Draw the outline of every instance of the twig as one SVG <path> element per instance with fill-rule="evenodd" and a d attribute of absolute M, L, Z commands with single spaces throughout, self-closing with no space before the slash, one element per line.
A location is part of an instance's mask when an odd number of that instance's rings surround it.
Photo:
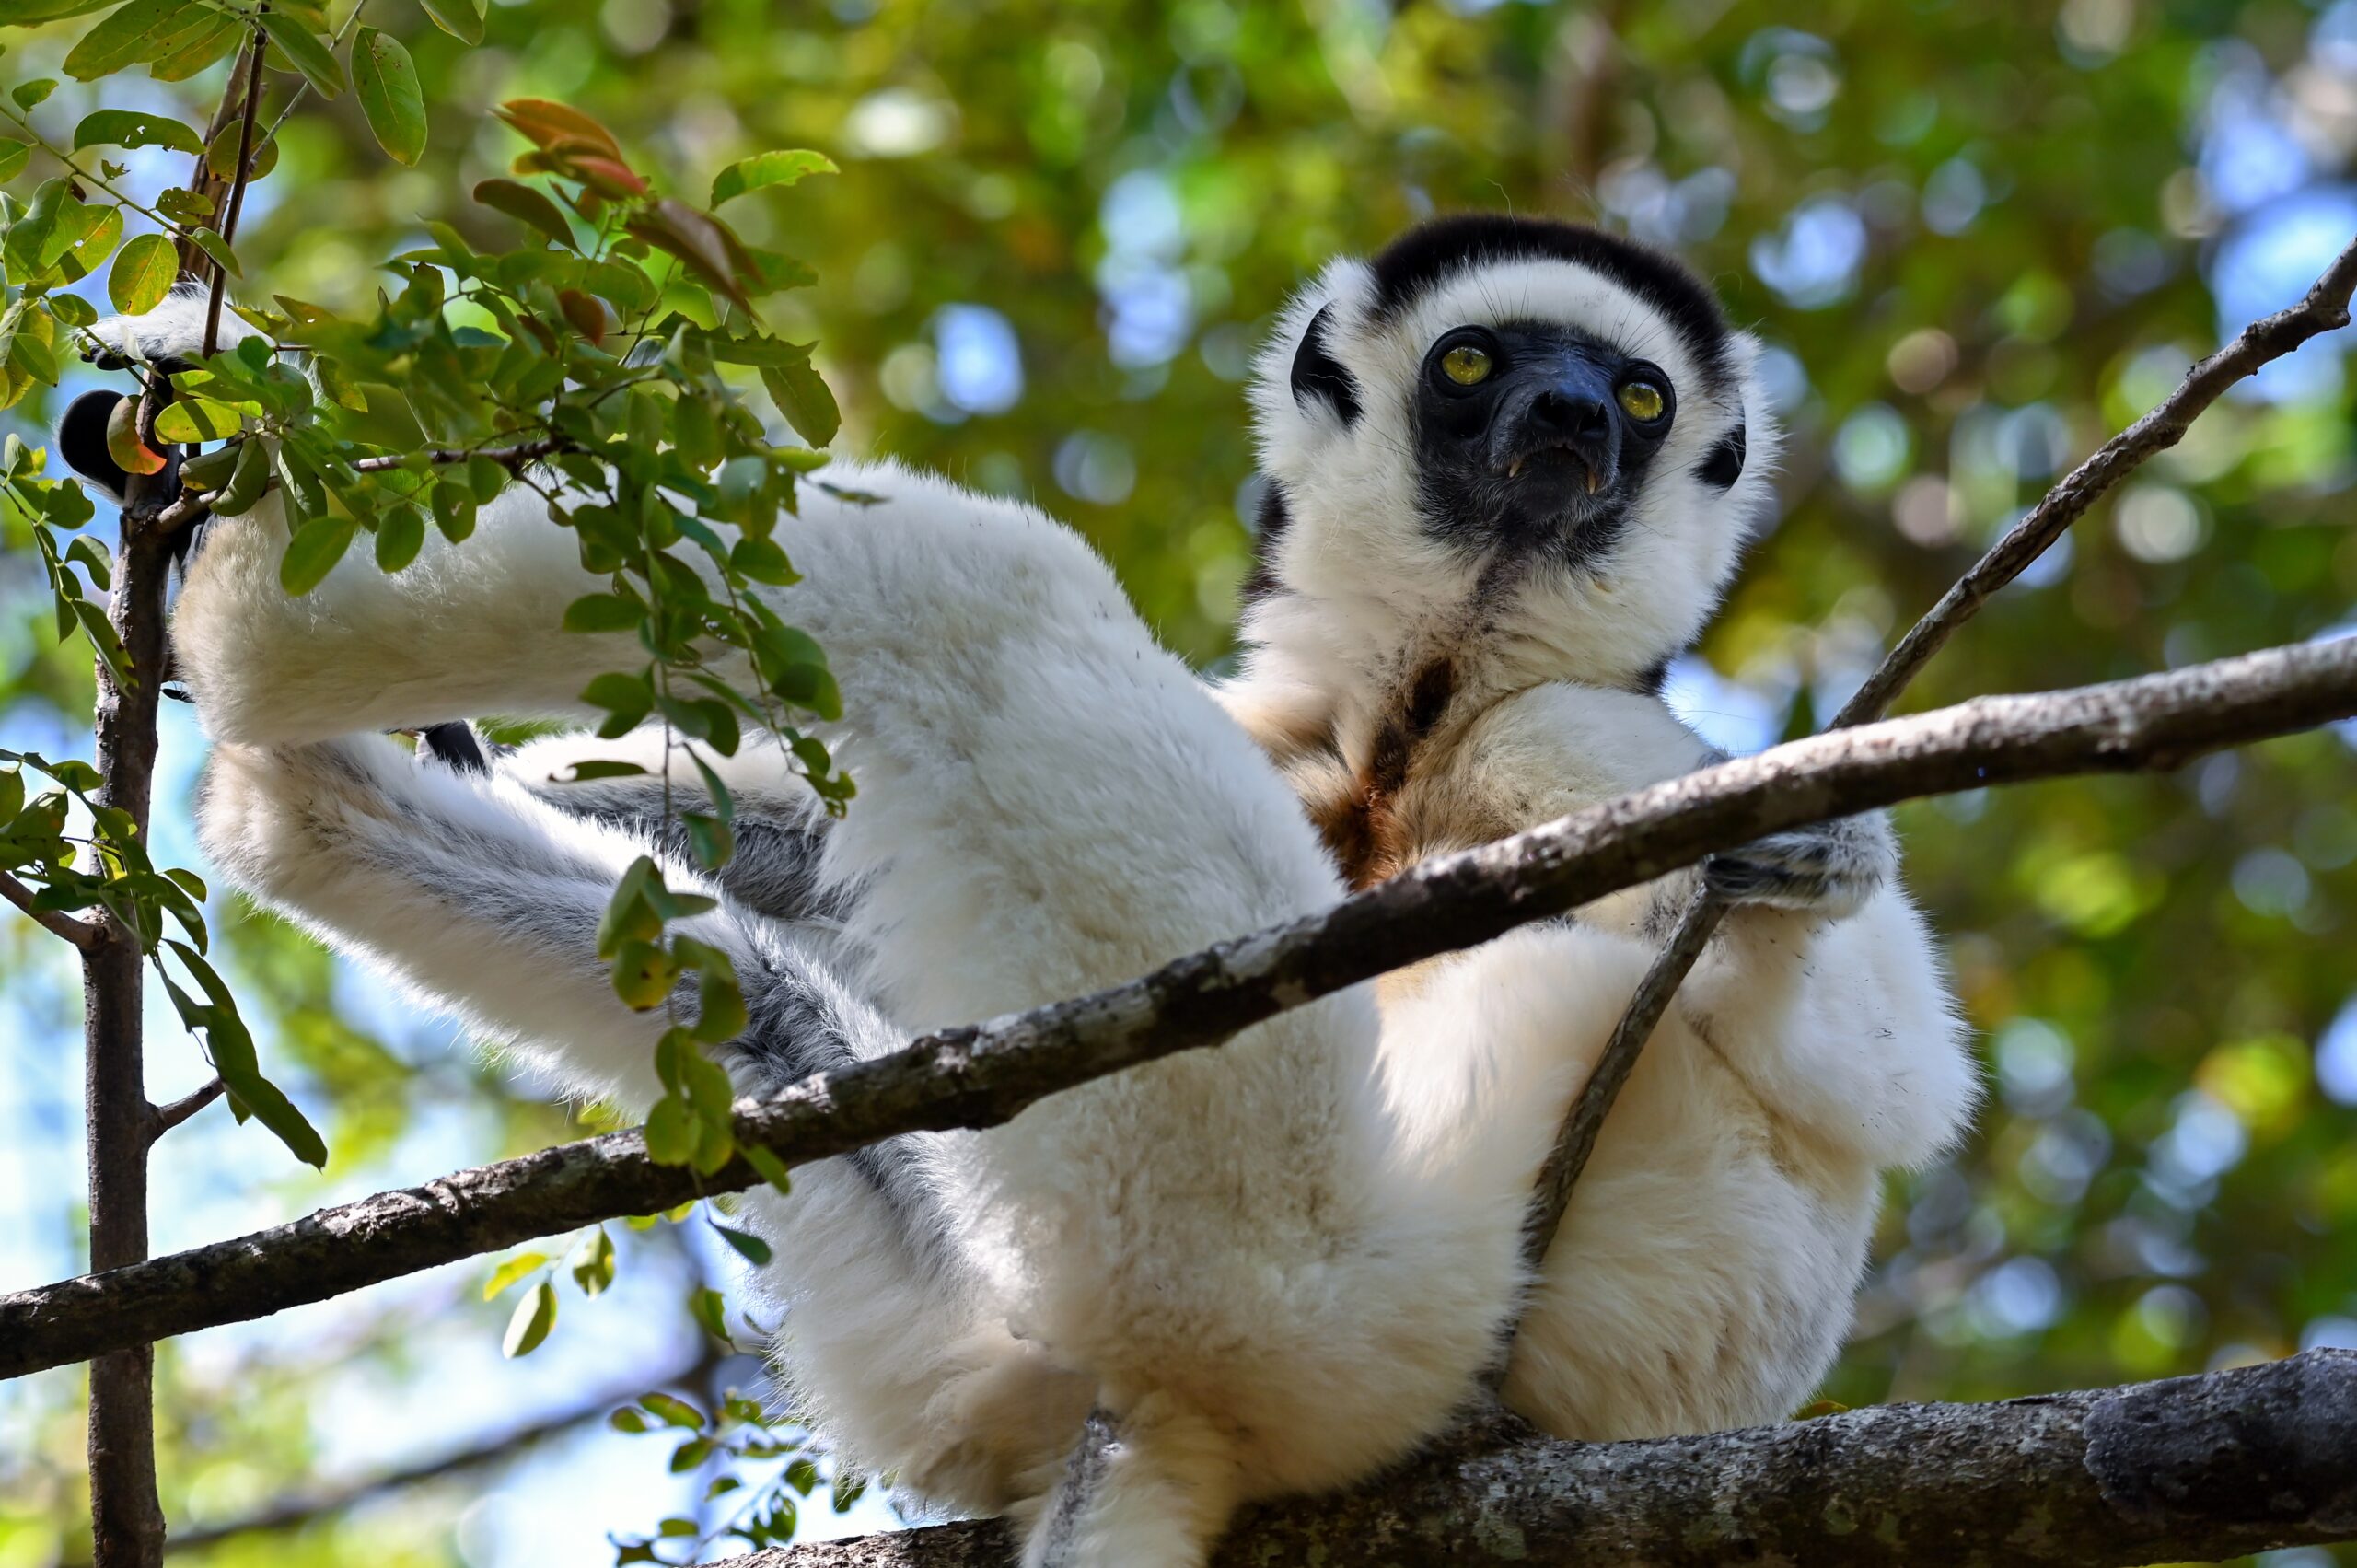
<path fill-rule="evenodd" d="M 1432 860 L 1312 916 L 1217 945 L 1111 989 L 1001 1019 L 939 1031 L 896 1051 L 738 1105 L 735 1138 L 802 1165 L 908 1132 L 994 1126 L 1051 1093 L 1182 1051 L 1216 1044 L 1279 1012 L 1441 953 L 1471 947 L 1768 833 L 1924 796 L 2072 773 L 2172 768 L 2200 753 L 2357 715 L 2357 637 L 2276 649 L 2122 682 L 2055 692 L 1984 698 L 1950 709 L 1811 738 L 1663 783 L 1479 850 Z M 104 1273 L 0 1297 L 0 1378 L 273 1311 L 616 1215 L 651 1213 L 761 1179 L 741 1156 L 711 1176 L 653 1162 L 639 1132 L 577 1142 L 330 1209 L 284 1226 Z"/>
<path fill-rule="evenodd" d="M 17 907 L 41 926 L 87 953 L 109 940 L 107 929 L 99 924 L 80 920 L 60 912 L 39 909 L 34 904 L 34 895 L 27 886 L 12 875 L 0 870 L 0 896 Z"/>
<path fill-rule="evenodd" d="M 2190 368 L 2173 393 L 2116 436 L 2059 482 L 1912 627 L 1834 717 L 1832 728 L 1877 719 L 1950 635 L 1996 592 L 2011 582 L 2096 502 L 2148 459 L 2177 444 L 2195 419 L 2232 386 L 2316 336 L 2350 325 L 2351 293 L 2357 293 L 2357 241 L 2343 250 L 2296 305 L 2246 327 L 2229 344 Z"/>
<path fill-rule="evenodd" d="M 195 1090 L 156 1109 L 154 1136 L 159 1137 L 177 1127 L 222 1096 L 226 1087 L 223 1080 L 215 1076 Z"/>
<path fill-rule="evenodd" d="M 1570 1194 L 1589 1159 L 1605 1120 L 1673 993 L 1706 945 L 1724 910 L 1722 901 L 1706 888 L 1698 888 L 1663 951 L 1648 970 L 1562 1125 L 1557 1140 L 1540 1171 L 1524 1224 L 1522 1257 L 1526 1269 L 1534 1275 L 1546 1258 L 1568 1204 Z"/>
<path fill-rule="evenodd" d="M 250 64 L 247 77 L 240 125 L 238 158 L 219 230 L 224 246 L 234 244 L 245 192 L 250 180 L 254 148 L 254 134 L 258 118 L 267 47 L 266 39 L 257 21 L 250 44 Z M 221 313 L 226 291 L 226 267 L 215 261 L 208 304 L 206 328 L 203 344 L 203 354 L 208 358 L 216 351 Z M 257 8 L 256 17 L 268 9 L 266 3 Z"/>
<path fill-rule="evenodd" d="M 387 1494 L 518 1457 L 528 1448 L 601 1418 L 616 1407 L 631 1404 L 650 1388 L 687 1388 L 702 1381 L 730 1357 L 704 1335 L 705 1353 L 669 1374 L 617 1388 L 524 1425 L 494 1434 L 429 1459 L 310 1493 L 278 1500 L 258 1513 L 214 1526 L 175 1531 L 167 1540 L 169 1554 L 196 1551 L 234 1538 L 294 1529 Z"/>
<path fill-rule="evenodd" d="M 403 469 L 422 460 L 435 467 L 465 463 L 476 458 L 486 458 L 514 471 L 540 459 L 574 448 L 575 444 L 563 436 L 549 436 L 502 447 L 461 448 L 432 448 L 420 452 L 361 459 L 350 465 L 354 472 L 379 472 Z M 203 494 L 187 491 L 157 516 L 154 526 L 168 533 L 196 522 L 211 514 Z M 267 494 L 278 482 L 274 476 L 266 481 L 261 494 Z"/>
<path fill-rule="evenodd" d="M 2190 368 L 2172 395 L 2110 440 L 2058 483 L 1913 626 L 1838 713 L 1829 729 L 1841 729 L 1875 721 L 1959 626 L 2038 556 L 2109 490 L 2152 456 L 2175 445 L 2197 417 L 2231 386 L 2314 337 L 2349 324 L 2351 295 L 2357 292 L 2357 241 L 2351 241 L 2296 306 L 2250 324 L 2223 348 Z M 1543 1262 L 1596 1136 L 1643 1049 L 1727 912 L 1724 903 L 1698 896 L 1642 979 L 1598 1062 L 1568 1112 L 1535 1191 L 1526 1224 L 1525 1260 L 1534 1277 Z"/>

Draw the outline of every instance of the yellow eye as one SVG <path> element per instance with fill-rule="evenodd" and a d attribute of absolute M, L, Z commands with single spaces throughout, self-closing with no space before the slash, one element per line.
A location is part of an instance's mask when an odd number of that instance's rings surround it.
<path fill-rule="evenodd" d="M 1442 358 L 1441 366 L 1445 374 L 1454 382 L 1462 386 L 1474 386 L 1486 379 L 1492 371 L 1492 358 L 1486 351 L 1469 344 L 1462 344 L 1448 351 Z"/>
<path fill-rule="evenodd" d="M 1666 408 L 1665 395 L 1659 387 L 1643 380 L 1632 380 L 1622 385 L 1618 390 L 1617 397 L 1620 406 L 1631 418 L 1641 423 L 1649 423 L 1660 418 Z"/>

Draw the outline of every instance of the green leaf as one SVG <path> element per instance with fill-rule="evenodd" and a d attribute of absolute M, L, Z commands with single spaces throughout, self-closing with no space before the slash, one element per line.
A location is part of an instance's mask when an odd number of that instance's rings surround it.
<path fill-rule="evenodd" d="M 194 130 L 168 117 L 133 110 L 102 109 L 84 117 L 74 133 L 73 148 L 77 151 L 95 145 L 115 145 L 134 149 L 152 145 L 192 154 L 203 150 L 203 141 Z"/>
<path fill-rule="evenodd" d="M 473 200 L 527 224 L 566 249 L 575 247 L 571 227 L 555 203 L 539 191 L 513 180 L 501 178 L 482 180 L 473 187 Z"/>
<path fill-rule="evenodd" d="M 645 613 L 644 607 L 632 599 L 613 593 L 600 593 L 576 598 L 566 608 L 562 628 L 568 632 L 589 633 L 610 633 L 634 630 L 639 626 Z"/>
<path fill-rule="evenodd" d="M 729 165 L 714 180 L 709 204 L 716 207 L 738 195 L 771 187 L 790 186 L 811 173 L 838 173 L 837 167 L 822 154 L 807 150 L 781 150 L 762 153 Z"/>
<path fill-rule="evenodd" d="M 427 134 L 425 111 L 416 70 L 408 52 L 399 41 L 370 26 L 358 29 L 352 46 L 354 86 L 372 133 L 386 153 L 401 165 L 415 165 L 425 147 Z"/>
<path fill-rule="evenodd" d="M 751 580 L 773 586 L 790 586 L 801 580 L 783 549 L 772 539 L 740 538 L 730 552 L 729 563 L 731 567 Z"/>
<path fill-rule="evenodd" d="M 772 1260 L 773 1251 L 763 1239 L 748 1232 L 726 1226 L 714 1220 L 712 1226 L 737 1252 L 757 1266 L 765 1266 Z"/>
<path fill-rule="evenodd" d="M 644 1415 L 636 1410 L 625 1407 L 614 1411 L 608 1416 L 608 1424 L 616 1431 L 633 1434 L 643 1434 L 650 1429 Z"/>
<path fill-rule="evenodd" d="M 228 482 L 210 500 L 210 508 L 218 517 L 234 517 L 248 511 L 264 495 L 271 473 L 272 459 L 270 444 L 258 435 L 246 437 L 237 445 L 237 458 Z"/>
<path fill-rule="evenodd" d="M 209 228 L 198 228 L 192 231 L 192 238 L 196 245 L 232 277 L 242 278 L 242 270 L 231 248 L 216 230 Z"/>
<path fill-rule="evenodd" d="M 94 81 L 161 52 L 159 47 L 177 39 L 185 14 L 198 10 L 196 0 L 131 0 L 98 22 L 68 52 L 62 65 L 66 75 L 78 81 Z M 27 88 L 19 87 L 17 102 L 29 108 L 22 95 Z"/>
<path fill-rule="evenodd" d="M 421 0 L 428 16 L 437 27 L 470 45 L 481 44 L 484 34 L 484 11 L 482 0 Z"/>
<path fill-rule="evenodd" d="M 46 303 L 50 310 L 63 323 L 71 327 L 87 327 L 95 323 L 99 318 L 95 307 L 78 296 L 67 294 L 57 294 L 46 296 Z"/>
<path fill-rule="evenodd" d="M 40 78 L 18 85 L 11 92 L 12 100 L 21 109 L 29 111 L 48 99 L 58 84 L 54 78 Z M 91 10 L 104 8 L 99 4 L 81 6 L 64 15 L 80 15 Z"/>
<path fill-rule="evenodd" d="M 0 183 L 13 180 L 22 173 L 29 162 L 31 148 L 29 144 L 11 138 L 0 138 Z"/>
<path fill-rule="evenodd" d="M 322 515 L 303 525 L 290 540 L 281 563 L 280 576 L 283 587 L 291 596 L 300 596 L 319 585 L 346 552 L 354 537 L 357 524 L 353 517 Z"/>
<path fill-rule="evenodd" d="M 316 1130 L 283 1093 L 260 1073 L 253 1041 L 237 1011 L 235 998 L 207 961 L 186 943 L 168 939 L 168 945 L 206 994 L 208 1005 L 199 1007 L 166 975 L 165 983 L 183 1021 L 204 1031 L 206 1047 L 239 1121 L 253 1116 L 299 1158 L 317 1168 L 324 1168 L 328 1150 Z"/>
<path fill-rule="evenodd" d="M 544 1278 L 533 1291 L 520 1300 L 509 1321 L 503 1342 L 503 1354 L 510 1359 L 527 1355 L 543 1342 L 552 1328 L 557 1316 L 558 1301 L 552 1283 Z"/>
<path fill-rule="evenodd" d="M 796 433 L 814 447 L 824 447 L 831 441 L 840 427 L 840 411 L 830 389 L 807 361 L 800 364 L 762 369 L 761 377 L 784 417 Z"/>
<path fill-rule="evenodd" d="M 478 504 L 463 473 L 446 477 L 433 486 L 430 498 L 436 527 L 450 542 L 459 543 L 470 537 L 475 527 Z"/>
<path fill-rule="evenodd" d="M 599 1225 L 572 1254 L 570 1272 L 577 1286 L 588 1296 L 596 1297 L 610 1285 L 615 1274 L 615 1251 L 608 1233 Z"/>
<path fill-rule="evenodd" d="M 613 714 L 616 722 L 627 717 L 627 727 L 633 727 L 654 706 L 654 693 L 644 678 L 610 671 L 594 679 L 583 691 L 582 701 Z"/>
<path fill-rule="evenodd" d="M 226 403 L 185 393 L 159 413 L 156 429 L 160 439 L 181 444 L 225 439 L 238 433 L 242 426 L 239 412 Z"/>
<path fill-rule="evenodd" d="M 177 270 L 176 250 L 170 239 L 158 232 L 135 236 L 116 256 L 109 275 L 109 298 L 117 312 L 131 315 L 145 314 L 159 306 L 168 295 Z"/>
<path fill-rule="evenodd" d="M 658 1165 L 677 1166 L 687 1164 L 694 1153 L 696 1134 L 695 1121 L 684 1098 L 669 1094 L 651 1107 L 644 1130 L 649 1158 Z"/>
<path fill-rule="evenodd" d="M 106 8 L 117 0 L 0 0 L 0 26 L 29 26 L 40 22 L 64 19 Z"/>
<path fill-rule="evenodd" d="M 425 518 L 423 511 L 413 504 L 402 504 L 389 508 L 378 518 L 376 532 L 376 560 L 380 570 L 388 574 L 398 573 L 412 562 L 422 549 L 425 529 Z"/>
<path fill-rule="evenodd" d="M 568 783 L 586 783 L 610 778 L 644 776 L 648 771 L 640 764 L 623 761 L 598 760 L 575 763 L 560 782 Z"/>
<path fill-rule="evenodd" d="M 527 1251 L 502 1261 L 486 1282 L 482 1294 L 482 1299 L 489 1301 L 549 1261 L 545 1254 L 536 1251 Z"/>
<path fill-rule="evenodd" d="M 767 1148 L 753 1144 L 739 1144 L 739 1152 L 781 1196 L 791 1196 L 792 1187 L 788 1168 L 779 1156 Z"/>
<path fill-rule="evenodd" d="M 725 1299 L 717 1290 L 700 1288 L 691 1292 L 689 1301 L 691 1313 L 708 1334 L 725 1345 L 734 1345 L 726 1323 Z"/>
<path fill-rule="evenodd" d="M 707 1418 L 697 1407 L 686 1400 L 662 1392 L 650 1392 L 638 1400 L 641 1407 L 668 1425 L 689 1431 L 702 1432 Z"/>
<path fill-rule="evenodd" d="M 240 17 L 222 15 L 211 24 L 185 36 L 185 40 L 149 62 L 150 75 L 157 81 L 175 82 L 190 79 L 242 43 L 249 29 Z"/>
<path fill-rule="evenodd" d="M 285 14 L 265 11 L 257 19 L 272 41 L 321 98 L 331 99 L 339 96 L 346 87 L 343 70 L 328 48 L 305 24 Z"/>
<path fill-rule="evenodd" d="M 240 121 L 225 125 L 207 146 L 204 154 L 207 169 L 215 178 L 226 182 L 233 180 L 237 173 L 240 145 L 245 134 L 243 124 Z M 250 150 L 249 181 L 263 179 L 273 169 L 279 160 L 279 151 L 274 137 L 267 137 Z"/>

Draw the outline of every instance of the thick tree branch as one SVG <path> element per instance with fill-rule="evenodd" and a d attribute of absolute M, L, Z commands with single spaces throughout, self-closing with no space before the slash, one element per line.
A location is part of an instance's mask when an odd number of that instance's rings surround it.
<path fill-rule="evenodd" d="M 1816 737 L 1651 787 L 1481 849 L 1433 861 L 1318 914 L 1214 947 L 1103 993 L 923 1038 L 899 1052 L 739 1107 L 738 1136 L 795 1164 L 830 1156 L 899 1132 L 1002 1123 L 1047 1094 L 1178 1051 L 1217 1043 L 1277 1012 L 1437 954 L 1471 946 L 1771 831 L 1927 795 L 2074 772 L 2173 767 L 2201 752 L 2357 714 L 2357 638 L 2273 650 L 2129 681 L 2043 694 L 1986 698 L 1936 713 Z M 0 1376 L 11 1376 L 216 1324 L 253 1318 L 617 1214 L 649 1213 L 759 1179 L 741 1157 L 712 1178 L 652 1162 L 633 1131 L 564 1145 L 320 1212 L 287 1225 L 112 1272 L 0 1297 Z"/>
<path fill-rule="evenodd" d="M 24 912 L 38 924 L 85 952 L 92 950 L 108 939 L 107 928 L 55 911 L 36 908 L 33 892 L 14 876 L 0 871 L 0 896 Z"/>
<path fill-rule="evenodd" d="M 1770 1427 L 1688 1437 L 1596 1445 L 1529 1440 L 1482 1453 L 1478 1444 L 1448 1448 L 1339 1496 L 1291 1500 L 1244 1515 L 1217 1551 L 1215 1568 L 1303 1568 L 1355 1562 L 1407 1568 L 1575 1562 L 1583 1568 L 1723 1568 L 1730 1562 L 1813 1568 L 2092 1568 L 2229 1558 L 2276 1548 L 2357 1538 L 2357 1351 L 2331 1350 L 2236 1371 L 1989 1404 L 1891 1405 Z M 1007 1537 L 996 1521 L 975 1521 L 731 1558 L 716 1568 L 996 1568 L 1012 1560 Z"/>

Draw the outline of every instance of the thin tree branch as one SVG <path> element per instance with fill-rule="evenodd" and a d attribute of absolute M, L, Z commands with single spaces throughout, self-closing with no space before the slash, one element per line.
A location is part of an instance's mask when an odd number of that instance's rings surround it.
<path fill-rule="evenodd" d="M 250 181 L 264 64 L 267 51 L 265 36 L 257 20 L 248 45 L 250 62 L 244 92 L 237 161 L 219 229 L 224 245 L 234 243 L 245 192 Z M 215 352 L 226 280 L 226 268 L 215 262 L 202 352 L 208 358 Z M 266 0 L 255 10 L 257 18 L 268 8 Z"/>
<path fill-rule="evenodd" d="M 2171 395 L 2103 446 L 2058 483 L 1915 624 L 1837 714 L 1830 727 L 1842 727 L 1878 719 L 1927 661 L 1991 596 L 2012 581 L 2113 487 L 2150 458 L 2177 444 L 2195 419 L 2231 387 L 2314 337 L 2350 325 L 2351 295 L 2357 292 L 2357 241 L 2351 242 L 2296 305 L 2248 325 L 2227 345 L 2190 368 Z"/>
<path fill-rule="evenodd" d="M 436 467 L 460 464 L 483 457 L 513 471 L 539 459 L 575 447 L 566 437 L 552 436 L 498 447 L 459 448 L 429 448 L 414 452 L 362 459 L 350 464 L 354 472 L 381 472 L 404 468 L 422 460 Z M 157 515 L 156 526 L 166 533 L 193 523 L 210 514 L 203 495 L 188 491 Z M 266 494 L 278 485 L 274 477 L 267 481 L 261 494 Z"/>
<path fill-rule="evenodd" d="M 2241 1370 L 1987 1404 L 1892 1405 L 1745 1431 L 1604 1445 L 1528 1440 L 1496 1448 L 1479 1440 L 1444 1446 L 1411 1466 L 1341 1494 L 1290 1500 L 1245 1514 L 1214 1553 L 1214 1568 L 1318 1568 L 1354 1563 L 1427 1568 L 1576 1563 L 1582 1568 L 1723 1568 L 1731 1562 L 1836 1568 L 2119 1568 L 2158 1562 L 2212 1562 L 2279 1548 L 2357 1538 L 2357 1352 L 2330 1349 Z M 1014 1557 L 998 1521 L 971 1521 L 730 1558 L 714 1568 L 1000 1568 Z"/>
<path fill-rule="evenodd" d="M 106 928 L 97 923 L 83 921 L 60 912 L 36 908 L 32 890 L 12 875 L 0 870 L 0 897 L 17 907 L 41 926 L 87 953 L 108 940 Z"/>
<path fill-rule="evenodd" d="M 2191 367 L 2173 393 L 2075 468 L 1968 571 L 1891 650 L 1836 715 L 1829 728 L 1840 729 L 1879 719 L 1902 690 L 1964 621 L 2037 559 L 2101 497 L 2151 457 L 2177 444 L 2194 420 L 2231 386 L 2317 335 L 2349 325 L 2351 293 L 2357 293 L 2357 242 L 2352 240 L 2296 305 L 2249 325 L 2223 349 Z M 1600 1126 L 1678 989 L 1728 912 L 1724 902 L 1698 894 L 1649 967 L 1558 1134 L 1526 1219 L 1525 1260 L 1534 1272 L 1542 1264 Z"/>
<path fill-rule="evenodd" d="M 1710 939 L 1724 907 L 1707 889 L 1698 889 L 1667 944 L 1648 969 L 1566 1117 L 1537 1181 L 1524 1224 L 1521 1260 L 1535 1278 L 1560 1230 L 1573 1187 L 1584 1171 L 1608 1116 L 1643 1047 L 1675 992 Z M 1505 1358 L 1502 1357 L 1496 1375 L 1503 1378 Z"/>
<path fill-rule="evenodd" d="M 226 1089 L 223 1080 L 215 1076 L 193 1091 L 166 1105 L 157 1108 L 153 1136 L 159 1137 L 177 1127 L 220 1097 Z"/>
<path fill-rule="evenodd" d="M 1951 709 L 1812 738 L 1658 784 L 1479 850 L 1432 861 L 1318 913 L 1196 953 L 1107 992 L 924 1037 L 900 1051 L 739 1105 L 737 1136 L 796 1164 L 835 1156 L 899 1132 L 999 1124 L 1046 1095 L 1178 1051 L 1214 1044 L 1281 1011 L 1437 954 L 1475 945 L 1770 832 L 1922 796 L 2073 772 L 2170 768 L 2205 751 L 2357 714 L 2357 637 L 2267 651 L 2129 681 L 2041 694 L 1983 698 Z M 741 1156 L 712 1177 L 653 1163 L 637 1131 L 571 1144 L 318 1213 L 290 1225 L 112 1272 L 0 1297 L 0 1376 L 10 1376 L 224 1322 L 242 1320 L 613 1215 L 649 1213 L 759 1179 Z"/>
<path fill-rule="evenodd" d="M 514 1458 L 533 1446 L 602 1418 L 613 1409 L 633 1403 L 650 1388 L 687 1388 L 702 1381 L 730 1357 L 704 1335 L 702 1354 L 672 1373 L 619 1387 L 526 1424 L 493 1434 L 429 1459 L 307 1494 L 280 1499 L 259 1512 L 217 1525 L 175 1531 L 168 1539 L 168 1552 L 196 1551 L 235 1538 L 296 1528 L 387 1494 Z"/>

